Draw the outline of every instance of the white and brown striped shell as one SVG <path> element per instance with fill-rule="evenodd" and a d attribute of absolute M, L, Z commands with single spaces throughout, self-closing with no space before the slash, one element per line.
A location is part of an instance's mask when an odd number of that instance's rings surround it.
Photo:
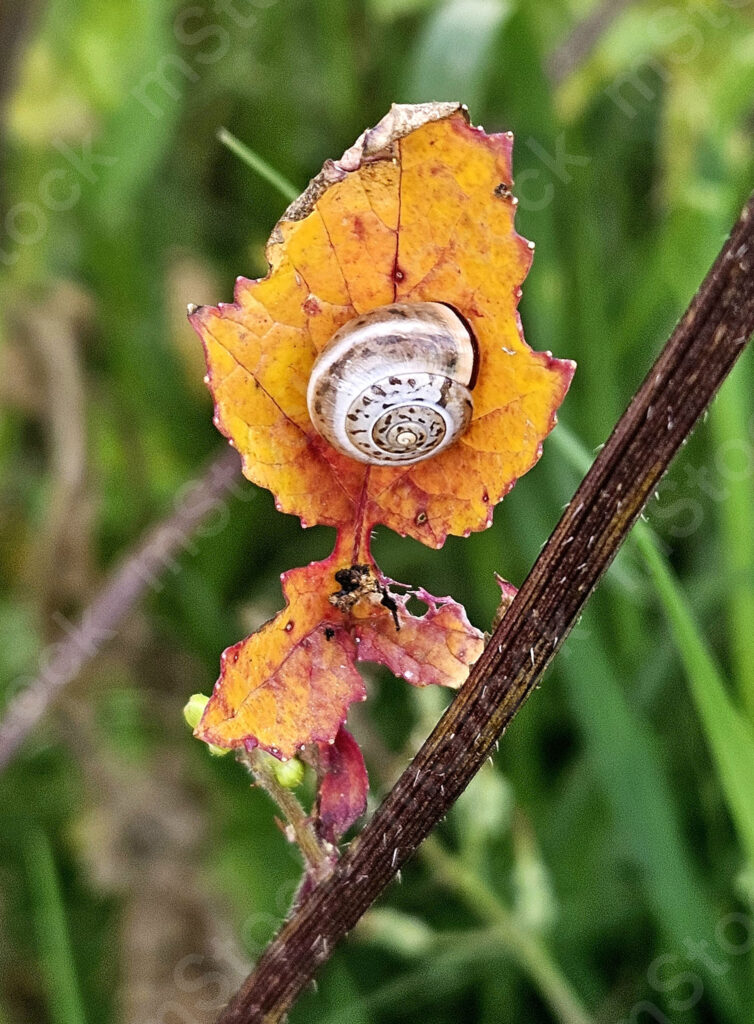
<path fill-rule="evenodd" d="M 468 327 L 452 309 L 436 301 L 388 305 L 354 318 L 339 329 L 315 361 L 308 386 L 307 401 L 311 420 L 318 432 L 338 451 L 358 461 L 374 465 L 405 466 L 430 458 L 452 445 L 467 429 L 473 410 L 471 389 L 475 376 L 475 345 Z"/>

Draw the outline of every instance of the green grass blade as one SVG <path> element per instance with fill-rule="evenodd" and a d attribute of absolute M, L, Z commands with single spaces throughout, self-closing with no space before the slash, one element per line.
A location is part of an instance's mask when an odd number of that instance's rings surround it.
<path fill-rule="evenodd" d="M 571 705 L 586 745 L 587 756 L 609 802 L 616 836 L 623 852 L 638 869 L 639 884 L 667 941 L 682 955 L 687 941 L 714 941 L 716 920 L 709 894 L 694 865 L 680 823 L 673 794 L 662 765 L 661 755 L 646 722 L 630 707 L 599 634 L 599 625 L 588 612 L 584 620 L 587 638 L 560 658 L 559 670 L 564 676 Z M 712 998 L 732 1022 L 742 1020 L 736 998 L 727 977 L 702 964 L 701 968 Z"/>
<path fill-rule="evenodd" d="M 613 844 L 619 851 L 618 860 L 629 861 L 636 870 L 636 887 L 662 932 L 664 944 L 684 957 L 688 941 L 715 942 L 716 916 L 709 885 L 703 879 L 686 840 L 674 790 L 663 763 L 663 755 L 651 732 L 650 724 L 628 698 L 620 682 L 620 667 L 629 663 L 614 642 L 604 640 L 605 611 L 589 606 L 580 624 L 557 661 L 557 671 L 565 683 L 569 703 L 583 741 L 590 773 L 603 793 L 611 812 Z M 702 965 L 703 978 L 720 1020 L 743 1021 L 740 998 L 731 976 Z M 560 450 L 579 473 L 587 471 L 593 457 L 571 432 L 559 425 L 551 437 L 558 436 Z M 596 597 L 611 605 L 622 582 L 612 571 L 613 591 Z M 637 524 L 646 531 L 645 523 Z"/>
<path fill-rule="evenodd" d="M 226 128 L 222 127 L 217 132 L 217 139 L 262 178 L 274 187 L 287 202 L 291 202 L 298 197 L 300 190 L 289 181 L 254 151 L 235 136 Z"/>
<path fill-rule="evenodd" d="M 33 895 L 34 925 L 40 962 L 48 995 L 47 1008 L 50 1021 L 54 1024 L 86 1024 L 62 897 L 51 848 L 46 836 L 38 830 L 28 840 L 26 854 L 27 869 Z"/>
<path fill-rule="evenodd" d="M 749 863 L 754 865 L 754 731 L 731 700 L 720 672 L 711 655 L 682 590 L 656 545 L 653 533 L 647 525 L 640 520 L 633 529 L 629 539 L 640 551 L 647 565 L 658 596 L 671 625 L 677 649 L 690 683 L 692 698 L 709 746 L 728 808 Z M 560 426 L 553 434 L 562 452 L 579 472 L 584 472 L 592 460 L 574 435 Z"/>
<path fill-rule="evenodd" d="M 750 722 L 754 723 L 754 516 L 754 474 L 752 470 L 753 418 L 751 379 L 752 353 L 747 351 L 729 378 L 711 410 L 710 424 L 715 442 L 714 471 L 724 497 L 720 504 L 721 548 L 727 579 L 725 604 L 727 613 L 731 662 L 736 689 Z"/>
<path fill-rule="evenodd" d="M 648 530 L 641 530 L 636 533 L 636 542 L 644 557 L 659 597 L 672 628 L 678 651 L 691 687 L 692 696 L 709 744 L 730 813 L 750 864 L 754 864 L 754 730 L 729 697 L 722 678 L 683 594 Z"/>

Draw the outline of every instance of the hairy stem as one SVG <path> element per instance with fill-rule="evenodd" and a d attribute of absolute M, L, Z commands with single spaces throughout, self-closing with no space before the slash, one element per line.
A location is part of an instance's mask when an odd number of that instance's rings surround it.
<path fill-rule="evenodd" d="M 494 749 L 494 745 L 541 678 L 677 451 L 683 444 L 739 356 L 754 327 L 754 202 L 751 198 L 689 308 L 584 479 L 465 684 L 428 739 L 329 878 L 312 891 L 263 954 L 256 968 L 219 1018 L 220 1024 L 273 1024 L 279 1022 L 317 970 L 442 817 Z"/>
<path fill-rule="evenodd" d="M 293 833 L 294 838 L 305 860 L 308 875 L 315 881 L 323 880 L 332 870 L 334 848 L 324 842 L 317 836 L 311 820 L 293 792 L 278 781 L 270 761 L 271 756 L 257 749 L 250 752 L 242 751 L 237 752 L 237 759 L 247 767 L 256 781 L 267 793 L 283 814 Z"/>

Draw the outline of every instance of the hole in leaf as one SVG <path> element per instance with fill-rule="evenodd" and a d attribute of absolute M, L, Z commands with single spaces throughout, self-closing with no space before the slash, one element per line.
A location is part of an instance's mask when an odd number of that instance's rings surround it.
<path fill-rule="evenodd" d="M 414 595 L 410 595 L 406 604 L 406 608 L 411 615 L 419 617 L 424 615 L 429 609 L 428 604 Z"/>

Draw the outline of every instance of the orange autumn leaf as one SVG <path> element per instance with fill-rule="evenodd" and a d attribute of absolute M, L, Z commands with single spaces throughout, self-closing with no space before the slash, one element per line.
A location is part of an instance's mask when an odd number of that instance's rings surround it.
<path fill-rule="evenodd" d="M 433 684 L 456 688 L 466 679 L 468 666 L 476 661 L 483 649 L 482 635 L 468 623 L 463 607 L 448 598 L 437 599 L 421 588 L 412 594 L 428 607 L 423 616 L 412 616 L 405 607 L 410 594 L 391 595 L 396 605 L 400 630 L 396 630 L 392 617 L 385 616 L 383 608 L 361 602 L 352 612 L 354 634 L 359 644 L 358 659 L 385 665 L 395 675 L 414 685 L 421 686 Z M 387 581 L 389 586 L 395 586 L 392 581 Z"/>
<path fill-rule="evenodd" d="M 221 674 L 195 734 L 209 743 L 225 747 L 258 745 L 285 760 L 293 756 L 309 743 L 333 740 L 345 720 L 349 704 L 366 697 L 364 682 L 355 667 L 356 645 L 337 609 L 328 600 L 338 588 L 333 573 L 346 562 L 332 556 L 327 561 L 288 571 L 281 577 L 286 608 L 251 636 L 222 653 Z"/>
<path fill-rule="evenodd" d="M 521 285 L 532 261 L 531 247 L 514 231 L 510 133 L 490 136 L 470 125 L 464 108 L 448 103 L 397 107 L 336 162 L 328 162 L 300 199 L 291 205 L 275 229 L 266 250 L 271 270 L 263 280 L 237 279 L 234 303 L 196 309 L 190 316 L 205 345 L 209 384 L 216 403 L 216 423 L 240 452 L 246 477 L 273 492 L 279 510 L 298 515 L 305 524 L 361 523 L 365 532 L 377 522 L 439 548 L 448 534 L 464 535 L 491 524 L 493 507 L 538 459 L 573 374 L 574 364 L 532 351 L 523 339 L 517 308 Z M 479 354 L 471 423 L 458 442 L 435 456 L 407 467 L 370 466 L 350 459 L 328 444 L 311 423 L 305 395 L 314 360 L 339 328 L 356 316 L 394 302 L 443 302 L 459 313 L 472 330 Z"/>
<path fill-rule="evenodd" d="M 415 685 L 460 686 L 483 649 L 483 639 L 457 603 L 416 590 L 428 611 L 415 617 L 406 608 L 411 592 L 383 577 L 369 554 L 370 530 L 379 523 L 438 548 L 449 534 L 464 535 L 491 525 L 493 508 L 537 459 L 570 383 L 575 364 L 532 351 L 524 340 L 517 310 L 521 285 L 532 261 L 531 246 L 514 230 L 510 133 L 490 136 L 470 125 L 465 109 L 456 103 L 395 106 L 375 128 L 364 133 L 339 161 L 329 161 L 277 224 L 266 249 L 271 271 L 259 282 L 238 277 L 233 303 L 190 309 L 190 318 L 204 344 L 217 425 L 241 454 L 245 476 L 273 492 L 278 509 L 298 515 L 304 525 L 325 524 L 338 529 L 337 547 L 329 559 L 282 575 L 285 609 L 252 636 L 224 652 L 221 674 L 195 735 L 221 747 L 259 746 L 284 759 L 303 751 L 319 773 L 318 818 L 322 834 L 333 840 L 354 821 L 365 805 L 366 775 L 357 745 L 344 728 L 349 706 L 366 696 L 357 661 L 378 662 Z M 329 387 L 335 332 L 378 324 L 388 315 L 392 344 L 409 338 L 405 316 L 417 323 L 431 307 L 436 324 L 453 321 L 465 347 L 442 349 L 449 365 L 470 368 L 456 399 L 460 421 L 443 446 L 420 461 L 368 464 L 346 455 L 326 423 L 312 423 L 322 410 L 307 394 L 314 365 Z M 362 405 L 377 404 L 379 420 L 405 438 L 405 423 L 393 420 L 396 403 L 381 385 L 415 387 L 424 370 L 395 371 L 391 362 L 387 377 L 370 382 Z M 443 374 L 426 386 L 436 387 L 446 413 L 455 378 Z M 357 377 L 353 348 L 341 365 L 344 380 Z M 370 340 L 369 358 L 383 364 L 387 348 Z M 426 430 L 431 441 L 445 436 L 447 420 Z M 422 358 L 438 338 L 424 334 L 418 348 Z M 366 435 L 362 420 L 343 429 Z M 503 584 L 503 605 L 512 599 L 513 587 Z M 347 420 L 356 420 L 355 405 L 346 405 Z"/>
<path fill-rule="evenodd" d="M 397 584 L 380 576 L 373 562 L 352 565 L 350 544 L 341 543 L 329 559 L 282 574 L 285 608 L 256 633 L 223 653 L 220 676 L 195 735 L 220 747 L 260 746 L 282 759 L 290 758 L 313 743 L 332 743 L 346 719 L 349 704 L 366 698 L 364 683 L 355 666 L 357 661 L 379 662 L 416 685 L 460 686 L 483 647 L 482 634 L 469 623 L 462 607 L 448 599 L 437 599 L 420 589 L 415 595 L 429 606 L 423 616 L 412 616 L 405 607 L 412 592 L 396 593 Z"/>

